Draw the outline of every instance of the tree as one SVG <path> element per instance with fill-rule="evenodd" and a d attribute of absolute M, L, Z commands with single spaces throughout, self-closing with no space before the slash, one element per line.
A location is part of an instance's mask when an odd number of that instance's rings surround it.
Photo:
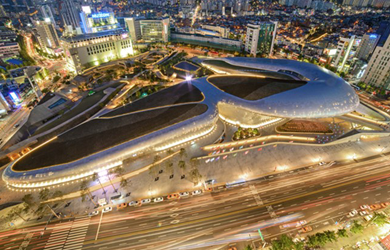
<path fill-rule="evenodd" d="M 243 249 L 246 250 L 253 250 L 253 248 L 249 245 L 248 245 Z"/>
<path fill-rule="evenodd" d="M 173 163 L 171 161 L 167 161 L 165 164 L 165 170 L 168 174 L 172 175 L 173 173 Z"/>
<path fill-rule="evenodd" d="M 101 182 L 97 173 L 95 171 L 92 176 L 92 180 L 95 181 L 97 180 L 99 183 L 103 191 L 103 194 L 106 194 L 106 192 L 102 184 L 101 183 Z"/>
<path fill-rule="evenodd" d="M 349 237 L 348 233 L 346 229 L 339 229 L 337 232 L 337 236 L 340 238 L 345 238 Z"/>
<path fill-rule="evenodd" d="M 28 205 L 28 206 L 32 206 L 31 207 L 36 205 L 36 203 L 33 196 L 31 195 L 33 194 L 27 194 L 23 196 L 22 201 Z"/>
<path fill-rule="evenodd" d="M 189 173 L 190 178 L 194 185 L 197 185 L 200 181 L 201 183 L 202 177 L 203 176 L 199 173 L 198 169 L 194 169 L 196 168 L 192 169 Z"/>
<path fill-rule="evenodd" d="M 107 176 L 111 185 L 113 188 L 115 193 L 117 193 L 117 190 L 113 184 L 110 176 L 113 175 L 114 175 L 114 179 L 116 174 L 114 171 L 114 169 L 109 169 L 107 172 Z"/>
<path fill-rule="evenodd" d="M 46 201 L 49 197 L 50 192 L 49 189 L 45 188 L 39 192 L 39 199 L 42 201 Z"/>
<path fill-rule="evenodd" d="M 317 235 L 310 235 L 308 236 L 307 245 L 310 247 L 316 247 L 320 245 L 318 240 Z"/>
<path fill-rule="evenodd" d="M 276 240 L 272 241 L 272 250 L 290 250 L 295 248 L 295 244 L 292 239 L 292 238 L 284 234 L 283 234 L 280 239 L 281 240 Z"/>
<path fill-rule="evenodd" d="M 197 169 L 197 168 L 199 165 L 199 160 L 196 158 L 191 158 L 190 163 L 193 169 Z"/>
<path fill-rule="evenodd" d="M 181 171 L 181 174 L 182 176 L 186 167 L 186 165 L 185 161 L 181 160 L 178 162 L 178 167 L 179 167 Z"/>
<path fill-rule="evenodd" d="M 358 221 L 354 220 L 352 225 L 350 229 L 351 232 L 355 234 L 359 234 L 363 232 L 364 228 L 365 227 L 361 225 Z"/>
<path fill-rule="evenodd" d="M 120 187 L 124 189 L 125 188 L 129 185 L 130 182 L 126 179 L 122 178 L 121 177 L 120 186 Z"/>
<path fill-rule="evenodd" d="M 373 217 L 370 222 L 370 223 L 374 223 L 379 227 L 381 227 L 385 225 L 385 224 L 389 224 L 389 222 L 387 216 L 381 213 L 379 213 L 375 212 Z"/>
<path fill-rule="evenodd" d="M 55 83 L 59 80 L 60 80 L 61 77 L 57 75 L 53 78 L 52 82 Z"/>
<path fill-rule="evenodd" d="M 93 201 L 92 195 L 88 187 L 88 182 L 86 181 L 82 181 L 80 187 L 80 189 L 82 197 L 82 201 L 86 200 L 85 199 L 85 196 L 88 195 L 88 196 L 92 202 L 93 202 L 95 206 L 96 204 L 94 200 Z"/>
<path fill-rule="evenodd" d="M 332 242 L 337 241 L 336 233 L 333 231 L 328 230 L 324 232 L 325 236 L 326 237 L 328 242 Z"/>
<path fill-rule="evenodd" d="M 186 149 L 184 148 L 180 148 L 180 152 L 179 153 L 181 161 L 183 158 L 183 157 L 187 157 Z"/>

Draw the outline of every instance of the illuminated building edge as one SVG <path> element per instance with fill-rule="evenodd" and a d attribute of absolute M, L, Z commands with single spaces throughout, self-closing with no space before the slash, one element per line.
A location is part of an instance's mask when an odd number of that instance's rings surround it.
<path fill-rule="evenodd" d="M 184 144 L 206 136 L 213 131 L 218 120 L 221 119 L 232 124 L 237 124 L 249 127 L 266 126 L 280 121 L 284 118 L 310 118 L 331 117 L 348 113 L 354 111 L 359 103 L 359 100 L 351 86 L 342 79 L 330 72 L 317 66 L 300 62 L 285 60 L 238 58 L 231 58 L 227 59 L 221 59 L 231 64 L 253 68 L 264 69 L 275 72 L 281 70 L 291 70 L 309 79 L 307 84 L 298 88 L 272 95 L 256 101 L 248 101 L 229 94 L 212 85 L 207 77 L 191 80 L 191 83 L 203 93 L 206 98 L 200 102 L 208 106 L 207 111 L 200 115 L 148 134 L 75 161 L 59 165 L 23 172 L 17 172 L 12 169 L 13 162 L 6 168 L 2 177 L 10 188 L 29 189 L 38 189 L 46 187 L 53 187 L 67 184 L 90 177 L 95 172 L 103 171 L 122 164 L 123 161 L 144 152 L 148 153 L 165 151 L 171 148 L 177 149 Z M 224 106 L 230 113 L 223 110 Z M 249 120 L 244 122 L 243 118 Z"/>

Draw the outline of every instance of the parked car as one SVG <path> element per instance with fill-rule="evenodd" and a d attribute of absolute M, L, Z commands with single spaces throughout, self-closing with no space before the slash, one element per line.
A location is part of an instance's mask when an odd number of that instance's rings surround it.
<path fill-rule="evenodd" d="M 361 205 L 360 208 L 362 210 L 369 209 L 371 208 L 367 205 Z"/>
<path fill-rule="evenodd" d="M 155 203 L 161 202 L 165 199 L 162 197 L 156 197 L 158 198 L 154 198 L 153 201 Z"/>
<path fill-rule="evenodd" d="M 348 215 L 349 217 L 353 217 L 358 214 L 358 211 L 354 209 L 354 210 L 351 211 Z"/>
<path fill-rule="evenodd" d="M 310 226 L 306 226 L 304 227 L 297 232 L 303 233 L 306 233 L 312 231 L 312 227 Z"/>
<path fill-rule="evenodd" d="M 140 205 L 140 202 L 138 201 L 131 201 L 129 204 L 129 206 L 136 206 Z"/>
<path fill-rule="evenodd" d="M 390 205 L 390 202 L 386 202 L 379 204 L 383 207 L 381 208 L 384 208 Z"/>
<path fill-rule="evenodd" d="M 317 164 L 320 166 L 327 165 L 325 164 L 327 163 L 322 161 Z"/>
<path fill-rule="evenodd" d="M 117 209 L 121 209 L 127 207 L 128 204 L 126 203 L 122 203 L 117 205 Z"/>
<path fill-rule="evenodd" d="M 105 207 L 102 211 L 102 213 L 106 213 L 112 211 L 112 207 L 110 206 Z"/>
<path fill-rule="evenodd" d="M 99 211 L 97 210 L 95 210 L 91 212 L 87 215 L 91 217 L 92 216 L 98 215 L 99 213 Z"/>
<path fill-rule="evenodd" d="M 147 204 L 151 202 L 151 199 L 147 198 L 148 199 L 143 199 L 141 200 L 141 204 Z"/>
<path fill-rule="evenodd" d="M 371 214 L 364 216 L 364 219 L 367 221 L 371 221 L 371 220 L 373 217 L 373 215 Z"/>
<path fill-rule="evenodd" d="M 380 204 L 373 204 L 371 205 L 370 206 L 371 211 L 372 210 L 376 210 L 382 208 Z"/>
<path fill-rule="evenodd" d="M 368 215 L 368 212 L 364 210 L 362 211 L 361 211 L 358 213 L 362 216 Z"/>
<path fill-rule="evenodd" d="M 180 197 L 184 197 L 189 196 L 189 193 L 187 192 L 181 192 L 179 193 Z"/>
<path fill-rule="evenodd" d="M 174 193 L 167 196 L 168 201 L 169 200 L 174 199 L 179 199 L 180 197 L 180 195 L 176 193 Z"/>
<path fill-rule="evenodd" d="M 194 190 L 193 192 L 192 190 L 192 195 L 200 195 L 202 192 L 202 190 Z"/>

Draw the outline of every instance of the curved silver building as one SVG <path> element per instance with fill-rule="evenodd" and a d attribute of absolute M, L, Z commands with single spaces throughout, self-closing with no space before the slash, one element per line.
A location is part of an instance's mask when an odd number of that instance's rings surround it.
<path fill-rule="evenodd" d="M 120 165 L 132 156 L 169 150 L 212 133 L 219 119 L 236 126 L 260 128 L 283 121 L 287 118 L 317 118 L 338 116 L 354 111 L 359 103 L 359 99 L 350 85 L 333 73 L 315 65 L 296 61 L 252 58 L 225 58 L 219 59 L 205 60 L 202 64 L 219 74 L 213 76 L 200 78 L 185 82 L 163 90 L 82 124 L 46 142 L 10 164 L 3 174 L 3 178 L 11 189 L 21 189 L 26 190 L 60 186 L 90 177 L 94 173 Z"/>

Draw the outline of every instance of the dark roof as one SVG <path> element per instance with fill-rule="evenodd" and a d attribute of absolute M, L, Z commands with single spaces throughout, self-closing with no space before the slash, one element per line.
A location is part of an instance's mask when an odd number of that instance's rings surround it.
<path fill-rule="evenodd" d="M 126 32 L 124 29 L 120 28 L 112 30 L 98 32 L 94 33 L 82 34 L 70 37 L 62 37 L 61 39 L 68 42 L 74 42 L 87 39 L 94 38 L 111 35 L 119 35 Z"/>
<path fill-rule="evenodd" d="M 229 76 L 221 76 L 209 77 L 208 81 L 213 84 L 220 89 L 232 95 L 248 100 L 257 100 L 293 89 L 300 87 L 307 83 L 303 81 L 288 80 L 284 80 L 269 78 L 262 78 L 254 76 L 231 75 Z"/>
<path fill-rule="evenodd" d="M 247 67 L 232 65 L 224 61 L 220 60 L 206 59 L 208 60 L 204 60 L 205 63 L 213 66 L 217 68 L 221 67 L 223 71 L 229 71 L 230 73 L 234 73 L 238 71 L 243 72 L 247 72 L 253 74 L 257 74 L 266 77 L 281 79 L 292 80 L 296 80 L 292 77 L 288 76 L 288 75 L 270 71 L 266 70 L 258 69 Z"/>
<path fill-rule="evenodd" d="M 338 136 L 338 139 L 341 139 L 349 137 L 360 133 L 360 132 L 361 131 L 354 129 L 348 132 L 343 135 L 342 134 L 339 138 Z"/>
<path fill-rule="evenodd" d="M 127 105 L 122 107 L 103 115 L 103 117 L 110 117 L 124 114 L 136 111 L 148 109 L 163 106 L 191 102 L 197 102 L 202 100 L 203 96 L 201 92 L 194 86 L 188 83 L 184 82 L 155 93 L 149 96 Z"/>
<path fill-rule="evenodd" d="M 48 101 L 54 97 L 55 95 L 55 94 L 51 92 L 47 92 L 49 93 L 45 94 L 43 98 L 39 101 L 38 105 L 40 105 Z"/>
<path fill-rule="evenodd" d="M 20 171 L 32 170 L 55 165 L 63 164 L 83 158 L 144 135 L 186 120 L 204 113 L 207 109 L 207 105 L 201 104 L 189 104 L 187 105 L 181 105 L 173 107 L 157 109 L 143 112 L 106 119 L 94 119 L 75 128 L 61 135 L 56 139 L 22 158 L 13 166 L 13 170 Z"/>

